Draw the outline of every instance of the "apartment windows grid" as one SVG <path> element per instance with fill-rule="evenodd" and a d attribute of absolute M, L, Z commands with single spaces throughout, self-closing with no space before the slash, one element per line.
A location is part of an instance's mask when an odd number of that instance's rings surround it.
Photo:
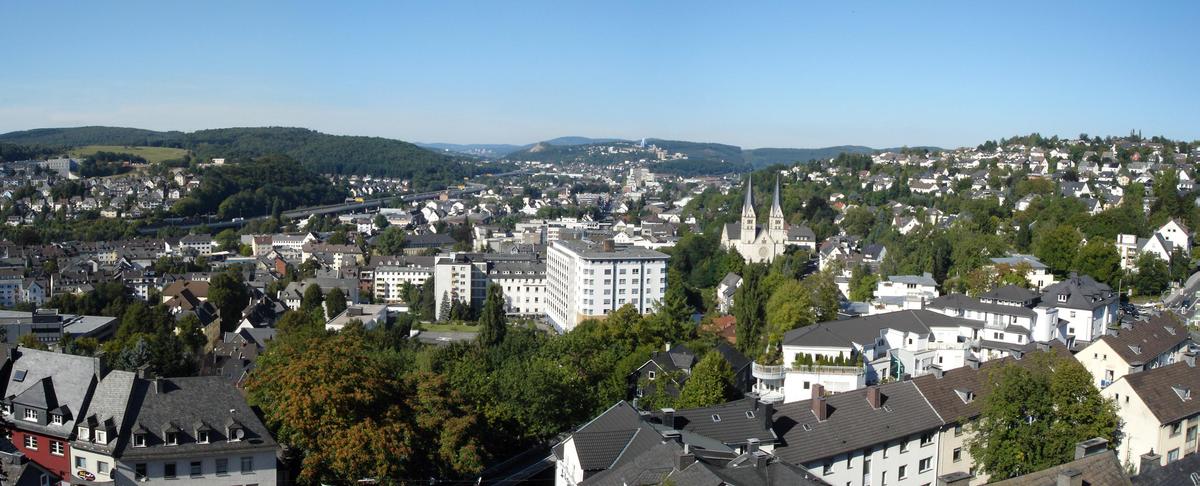
<path fill-rule="evenodd" d="M 254 469 L 254 461 L 252 456 L 246 456 L 240 458 L 240 469 L 242 474 L 248 474 L 253 473 Z"/>

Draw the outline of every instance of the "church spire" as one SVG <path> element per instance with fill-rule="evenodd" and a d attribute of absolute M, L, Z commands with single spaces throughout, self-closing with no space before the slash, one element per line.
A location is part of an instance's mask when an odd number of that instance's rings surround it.
<path fill-rule="evenodd" d="M 756 239 L 757 233 L 756 214 L 753 207 L 752 184 L 752 175 L 747 179 L 744 203 L 741 216 L 741 231 L 740 239 L 744 242 L 751 242 Z"/>
<path fill-rule="evenodd" d="M 780 178 L 777 173 L 772 205 L 769 215 L 768 227 L 772 238 L 778 241 L 783 241 L 786 237 L 786 233 L 784 221 L 784 217 L 780 201 Z"/>

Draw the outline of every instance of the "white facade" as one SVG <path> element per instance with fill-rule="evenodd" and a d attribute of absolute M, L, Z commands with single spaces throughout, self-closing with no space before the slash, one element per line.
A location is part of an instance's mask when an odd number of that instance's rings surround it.
<path fill-rule="evenodd" d="M 935 429 L 923 434 L 907 437 L 896 441 L 884 443 L 819 460 L 809 462 L 802 465 L 819 478 L 832 485 L 867 486 L 877 485 L 920 486 L 937 483 L 938 434 Z"/>
<path fill-rule="evenodd" d="M 540 316 L 545 315 L 546 289 L 546 279 L 544 273 L 532 274 L 499 274 L 493 273 L 490 278 L 490 283 L 501 286 L 505 299 L 506 307 L 506 313 L 513 315 L 525 315 Z"/>
<path fill-rule="evenodd" d="M 652 313 L 666 292 L 668 255 L 652 250 L 641 248 L 617 247 L 610 242 L 600 245 L 572 240 L 553 241 L 548 250 L 546 272 L 547 292 L 546 313 L 554 326 L 561 331 L 569 331 L 585 319 L 602 317 L 627 304 L 631 304 L 641 313 Z"/>
<path fill-rule="evenodd" d="M 433 275 L 433 269 L 427 267 L 413 266 L 380 266 L 375 269 L 373 276 L 374 280 L 374 294 L 376 300 L 389 303 L 396 303 L 402 301 L 401 291 L 406 283 L 413 285 L 422 285 Z"/>
<path fill-rule="evenodd" d="M 204 456 L 200 455 L 178 459 L 146 460 L 123 460 L 118 463 L 114 480 L 117 486 L 158 485 L 187 486 L 227 486 L 233 484 L 256 484 L 260 486 L 272 486 L 277 485 L 276 456 L 274 451 L 261 451 L 218 456 Z M 198 465 L 200 474 L 192 475 L 193 465 Z M 146 476 L 142 477 L 138 476 L 138 470 L 145 470 Z M 171 464 L 174 468 L 174 476 L 169 476 Z"/>

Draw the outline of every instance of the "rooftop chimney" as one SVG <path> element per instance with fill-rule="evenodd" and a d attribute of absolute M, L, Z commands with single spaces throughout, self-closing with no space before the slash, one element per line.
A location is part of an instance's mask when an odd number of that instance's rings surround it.
<path fill-rule="evenodd" d="M 812 399 L 812 410 L 818 421 L 825 421 L 828 417 L 828 406 L 824 397 L 819 397 Z"/>
<path fill-rule="evenodd" d="M 1082 486 L 1083 482 L 1082 473 L 1073 469 L 1066 469 L 1059 472 L 1056 479 L 1056 486 Z"/>
<path fill-rule="evenodd" d="M 1036 348 L 1037 350 L 1042 352 L 1046 352 L 1050 351 L 1051 348 L 1050 343 L 1046 342 L 1037 342 L 1036 344 Z"/>
<path fill-rule="evenodd" d="M 601 242 L 601 251 L 610 253 L 615 251 L 615 244 L 614 240 L 610 239 L 606 239 Z"/>
<path fill-rule="evenodd" d="M 1103 452 L 1107 450 L 1108 442 L 1106 439 L 1099 437 L 1094 438 L 1083 441 L 1076 444 L 1075 453 L 1074 457 L 1076 460 L 1099 453 Z"/>
<path fill-rule="evenodd" d="M 944 370 L 939 366 L 935 365 L 930 367 L 930 369 L 935 378 L 940 379 L 944 377 Z"/>
<path fill-rule="evenodd" d="M 747 439 L 746 448 L 746 453 L 756 453 L 759 449 L 759 440 L 755 438 Z"/>
<path fill-rule="evenodd" d="M 980 364 L 978 360 L 974 358 L 968 358 L 964 361 L 966 361 L 967 366 L 971 368 L 971 369 L 978 370 L 980 366 Z"/>
<path fill-rule="evenodd" d="M 675 458 L 675 470 L 680 471 L 685 469 L 696 462 L 696 456 L 685 449 L 683 453 L 678 454 Z"/>
<path fill-rule="evenodd" d="M 1195 367 L 1196 363 L 1196 354 L 1190 351 L 1183 353 L 1183 361 L 1186 362 L 1189 367 Z"/>
<path fill-rule="evenodd" d="M 661 411 L 663 415 L 663 425 L 673 430 L 676 429 L 675 424 L 675 408 L 663 408 Z"/>
<path fill-rule="evenodd" d="M 867 387 L 866 394 L 866 398 L 872 409 L 879 409 L 882 404 L 882 395 L 877 385 L 872 385 Z"/>
<path fill-rule="evenodd" d="M 1140 456 L 1140 466 L 1137 474 L 1143 474 L 1161 467 L 1161 455 L 1154 453 L 1153 450 Z"/>

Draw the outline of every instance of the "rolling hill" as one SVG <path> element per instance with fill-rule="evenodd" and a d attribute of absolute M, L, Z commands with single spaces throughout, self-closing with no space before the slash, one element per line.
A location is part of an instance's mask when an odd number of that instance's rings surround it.
<path fill-rule="evenodd" d="M 315 172 L 324 173 L 391 176 L 411 179 L 414 187 L 419 189 L 435 187 L 502 167 L 497 166 L 485 168 L 459 157 L 433 152 L 404 141 L 375 137 L 331 135 L 303 128 L 277 127 L 230 128 L 202 130 L 191 132 L 158 132 L 142 128 L 92 127 L 38 129 L 0 134 L 0 142 L 29 145 L 50 145 L 68 148 L 95 145 L 170 147 L 189 150 L 201 160 L 217 157 L 241 160 L 276 154 L 287 155 Z"/>

